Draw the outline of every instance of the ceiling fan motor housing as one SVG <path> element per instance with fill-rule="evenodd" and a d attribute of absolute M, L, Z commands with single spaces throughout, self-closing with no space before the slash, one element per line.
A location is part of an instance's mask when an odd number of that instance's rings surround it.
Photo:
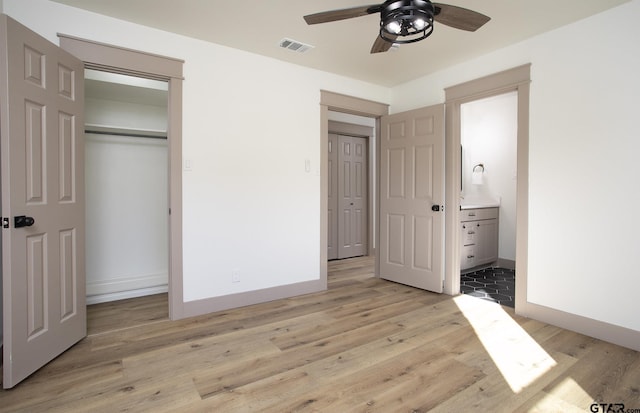
<path fill-rule="evenodd" d="M 435 11 L 434 5 L 429 0 L 390 0 L 381 5 L 380 37 L 385 40 L 392 43 L 410 43 L 419 41 L 429 36 L 433 30 L 433 22 Z"/>

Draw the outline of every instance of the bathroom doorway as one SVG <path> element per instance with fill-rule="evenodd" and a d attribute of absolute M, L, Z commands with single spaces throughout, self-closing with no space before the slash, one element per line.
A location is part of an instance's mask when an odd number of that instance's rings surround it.
<path fill-rule="evenodd" d="M 517 169 L 518 93 L 514 90 L 460 104 L 461 169 L 460 220 L 460 292 L 511 307 L 515 306 L 516 213 Z"/>
<path fill-rule="evenodd" d="M 460 221 L 461 215 L 460 204 L 461 164 L 460 110 L 461 104 L 517 90 L 517 147 L 516 242 L 516 271 L 515 310 L 517 314 L 523 314 L 527 306 L 528 242 L 529 134 L 529 107 L 531 76 L 531 64 L 529 63 L 446 88 L 445 87 L 446 104 L 446 185 L 447 189 L 446 204 L 450 211 L 445 219 L 446 232 L 450 235 L 446 241 L 445 259 L 446 263 L 444 293 L 455 295 L 460 293 Z"/>

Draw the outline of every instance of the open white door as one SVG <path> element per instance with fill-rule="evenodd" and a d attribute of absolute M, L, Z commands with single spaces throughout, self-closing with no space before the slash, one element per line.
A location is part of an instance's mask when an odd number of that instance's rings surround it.
<path fill-rule="evenodd" d="M 444 105 L 433 106 L 382 117 L 381 121 L 380 178 L 380 276 L 385 279 L 436 292 L 442 292 L 444 272 L 444 147 Z"/>
<path fill-rule="evenodd" d="M 86 328 L 84 241 L 84 143 L 83 139 L 84 67 L 81 61 L 6 16 L 0 18 L 2 64 L 0 70 L 0 104 L 2 223 L 3 333 L 4 345 L 3 388 L 11 388 L 85 336 Z"/>

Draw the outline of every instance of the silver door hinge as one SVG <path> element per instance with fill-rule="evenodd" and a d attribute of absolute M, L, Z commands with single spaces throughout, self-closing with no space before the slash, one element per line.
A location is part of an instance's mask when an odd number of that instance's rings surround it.
<path fill-rule="evenodd" d="M 9 228 L 9 218 L 5 217 L 3 217 L 2 220 L 2 227 L 6 229 L 7 228 Z"/>

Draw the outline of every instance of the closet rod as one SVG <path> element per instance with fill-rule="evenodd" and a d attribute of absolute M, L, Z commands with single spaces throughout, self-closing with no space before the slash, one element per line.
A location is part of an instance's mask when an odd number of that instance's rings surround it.
<path fill-rule="evenodd" d="M 140 133 L 128 132 L 105 131 L 101 131 L 89 129 L 85 129 L 85 133 L 99 134 L 102 135 L 109 135 L 129 137 L 136 137 L 156 139 L 167 139 L 167 135 L 156 135 Z"/>

